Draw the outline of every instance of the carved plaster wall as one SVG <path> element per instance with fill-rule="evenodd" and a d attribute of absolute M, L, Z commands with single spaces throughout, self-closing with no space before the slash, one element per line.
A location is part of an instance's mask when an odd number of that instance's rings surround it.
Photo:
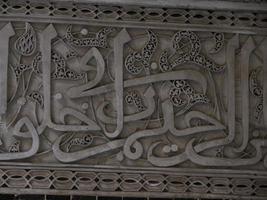
<path fill-rule="evenodd" d="M 207 9 L 167 7 L 134 5 L 108 5 L 104 1 L 99 3 L 87 1 L 78 2 L 62 1 L 10 1 L 2 0 L 0 7 L 0 111 L 1 118 L 0 175 L 0 193 L 19 192 L 25 194 L 72 194 L 95 195 L 99 194 L 133 196 L 190 197 L 252 199 L 267 199 L 267 193 L 267 40 L 267 9 L 265 2 L 257 2 L 254 6 L 262 6 L 261 10 L 255 11 L 245 3 L 238 2 L 232 11 L 228 8 Z"/>

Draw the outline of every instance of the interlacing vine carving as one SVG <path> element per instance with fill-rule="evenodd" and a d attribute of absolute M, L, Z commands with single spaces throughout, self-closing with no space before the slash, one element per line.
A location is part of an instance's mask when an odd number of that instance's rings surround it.
<path fill-rule="evenodd" d="M 113 192 L 157 192 L 161 194 L 188 193 L 210 195 L 259 198 L 266 197 L 267 141 L 266 137 L 267 115 L 267 83 L 265 79 L 267 62 L 265 53 L 267 49 L 267 40 L 265 35 L 232 29 L 237 25 L 225 30 L 218 29 L 174 28 L 159 29 L 151 23 L 147 28 L 131 23 L 126 25 L 113 23 L 85 24 L 74 20 L 69 22 L 59 17 L 57 23 L 45 21 L 36 22 L 26 21 L 4 23 L 0 30 L 0 95 L 0 161 L 12 165 L 24 166 L 28 165 L 33 168 L 12 170 L 0 168 L 0 188 L 40 189 L 76 191 Z M 206 173 L 202 175 L 189 175 L 197 168 Z M 180 173 L 180 169 L 186 169 L 186 173 Z M 79 13 L 79 9 L 70 12 Z M 140 168 L 141 172 L 133 171 Z M 164 13 L 170 12 L 167 8 Z"/>

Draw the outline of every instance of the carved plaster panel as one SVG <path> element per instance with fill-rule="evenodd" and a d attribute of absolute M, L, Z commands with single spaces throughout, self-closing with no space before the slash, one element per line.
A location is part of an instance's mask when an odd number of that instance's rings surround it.
<path fill-rule="evenodd" d="M 211 11 L 179 9 L 108 6 L 85 3 L 39 3 L 35 1 L 2 1 L 0 23 L 0 92 L 1 138 L 0 155 L 0 191 L 4 193 L 18 187 L 22 193 L 48 193 L 60 194 L 63 190 L 71 194 L 97 194 L 171 197 L 240 198 L 267 199 L 267 132 L 267 60 L 266 13 L 232 12 L 220 10 Z"/>

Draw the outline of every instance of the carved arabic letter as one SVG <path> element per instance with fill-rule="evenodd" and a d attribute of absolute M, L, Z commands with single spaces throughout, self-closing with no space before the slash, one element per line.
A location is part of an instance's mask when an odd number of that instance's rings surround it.
<path fill-rule="evenodd" d="M 75 152 L 68 153 L 64 152 L 60 149 L 60 145 L 64 135 L 62 135 L 57 139 L 53 145 L 52 149 L 55 156 L 59 161 L 66 163 L 74 162 L 82 160 L 99 154 L 120 148 L 121 147 L 124 145 L 125 139 L 120 139 L 109 142 L 105 144 L 100 145 Z"/>
<path fill-rule="evenodd" d="M 155 93 L 154 89 L 150 86 L 146 91 L 144 94 L 147 104 L 147 109 L 143 111 L 130 115 L 124 116 L 124 122 L 128 122 L 140 120 L 150 116 L 151 115 L 152 115 L 155 110 L 156 106 L 156 103 L 154 99 Z M 109 102 L 104 101 L 97 109 L 96 114 L 99 119 L 106 124 L 116 124 L 116 119 L 109 116 L 105 114 L 104 109 L 109 103 Z"/>
<path fill-rule="evenodd" d="M 32 140 L 32 144 L 31 149 L 25 152 L 6 153 L 0 153 L 0 161 L 15 160 L 19 159 L 23 159 L 28 158 L 34 155 L 38 152 L 39 146 L 39 136 L 35 128 L 30 120 L 26 117 L 24 117 L 17 122 L 14 128 L 14 135 L 16 135 L 16 133 L 20 131 L 21 128 L 25 125 L 31 135 Z"/>
<path fill-rule="evenodd" d="M 75 98 L 83 96 L 84 91 L 86 91 L 90 89 L 96 85 L 100 82 L 104 74 L 105 70 L 105 62 L 103 57 L 97 48 L 93 47 L 81 58 L 80 63 L 80 68 L 85 71 L 87 71 L 96 70 L 97 72 L 95 78 L 87 83 L 83 85 L 70 88 L 67 92 L 68 96 L 72 97 L 70 98 Z M 92 69 L 90 65 L 89 67 L 87 64 L 92 58 L 95 58 L 96 62 L 96 69 Z"/>
<path fill-rule="evenodd" d="M 173 108 L 170 102 L 166 102 L 166 110 L 168 110 L 168 116 L 164 116 L 164 120 L 169 121 L 169 129 L 172 134 L 178 137 L 187 136 L 193 134 L 204 132 L 213 131 L 224 130 L 225 128 L 226 127 L 216 120 L 198 111 L 192 111 L 186 114 L 185 117 L 185 122 L 189 128 L 184 129 L 182 130 L 178 130 L 174 127 Z M 150 163 L 156 166 L 163 167 L 173 166 L 183 162 L 187 160 L 187 156 L 185 152 L 178 155 L 167 157 L 157 157 L 153 155 L 153 150 L 162 142 L 156 142 L 149 147 L 147 155 L 147 158 Z M 212 124 L 213 125 L 209 125 L 194 127 L 190 128 L 190 120 L 194 118 L 199 118 L 204 120 Z"/>
<path fill-rule="evenodd" d="M 94 121 L 90 120 L 87 116 L 80 112 L 74 109 L 70 108 L 64 108 L 60 111 L 59 116 L 60 120 L 63 124 L 65 121 L 65 117 L 68 115 L 75 117 L 85 123 L 86 123 L 86 127 L 85 125 L 57 125 L 56 130 L 63 131 L 79 131 L 96 130 L 100 130 L 100 128 Z"/>
<path fill-rule="evenodd" d="M 169 102 L 164 105 L 166 105 L 166 109 L 169 111 L 167 115 L 168 116 L 164 116 L 164 119 L 169 121 L 170 125 L 169 130 L 171 133 L 177 137 L 186 136 L 203 132 L 220 130 L 226 129 L 225 128 L 221 123 L 214 119 L 198 111 L 192 111 L 186 114 L 185 117 L 185 121 L 188 127 L 189 128 L 187 128 L 180 130 L 176 129 L 174 125 L 174 116 L 173 107 L 170 101 L 167 101 Z M 212 124 L 212 125 L 199 126 L 195 127 L 190 127 L 190 120 L 194 118 L 199 118 L 204 120 Z"/>
<path fill-rule="evenodd" d="M 136 132 L 131 135 L 127 138 L 123 147 L 123 151 L 124 153 L 129 159 L 136 160 L 142 156 L 143 152 L 143 147 L 141 143 L 137 141 L 139 139 L 149 137 L 158 136 L 163 134 L 168 130 L 171 125 L 172 122 L 168 119 L 168 112 L 169 112 L 167 104 L 170 104 L 169 100 L 166 100 L 166 101 L 162 103 L 163 114 L 164 118 L 164 123 L 163 127 L 149 130 L 144 130 Z M 134 149 L 134 151 L 131 150 Z"/>
<path fill-rule="evenodd" d="M 68 131 L 69 129 L 74 130 L 72 129 L 85 130 L 91 130 L 91 127 L 94 131 L 95 129 L 100 130 L 96 127 L 98 127 L 94 122 L 90 123 L 93 127 L 87 126 L 81 127 L 83 126 L 62 125 L 53 123 L 51 119 L 51 40 L 57 36 L 57 33 L 55 29 L 51 23 L 41 34 L 40 37 L 40 47 L 42 56 L 41 57 L 43 68 L 43 77 L 44 99 L 44 114 L 43 123 L 48 125 L 47 126 L 55 130 L 64 131 Z M 75 116 L 75 117 L 79 119 L 82 118 L 82 121 L 86 120 L 84 121 L 90 122 L 86 119 L 87 117 L 77 111 L 78 112 L 72 112 L 71 114 Z M 63 111 L 62 115 L 70 114 L 71 113 L 66 113 L 67 110 Z"/>
<path fill-rule="evenodd" d="M 9 43 L 9 38 L 15 34 L 14 30 L 11 24 L 12 23 L 7 23 L 0 31 L 0 72 L 1 70 L 0 77 L 0 116 L 6 113 L 7 105 L 7 81 L 8 63 Z"/>
<path fill-rule="evenodd" d="M 195 146 L 195 149 L 197 153 L 206 150 L 210 148 L 216 147 L 224 145 L 229 144 L 234 140 L 235 134 L 235 72 L 234 74 L 235 66 L 235 51 L 239 46 L 239 37 L 237 34 L 231 38 L 228 42 L 226 49 L 227 65 L 227 72 L 228 79 L 227 77 L 228 89 L 228 98 L 227 96 L 228 102 L 227 100 L 228 106 L 228 115 L 227 113 L 228 119 L 228 133 L 227 137 L 221 139 L 213 140 L 201 143 Z"/>
<path fill-rule="evenodd" d="M 241 50 L 241 57 L 240 64 L 241 74 L 242 100 L 242 134 L 243 138 L 242 143 L 240 147 L 235 150 L 238 152 L 242 152 L 247 146 L 249 138 L 249 67 L 250 55 L 252 52 L 256 47 L 252 37 L 249 37 L 248 39 L 243 46 Z"/>
<path fill-rule="evenodd" d="M 16 130 L 15 135 L 22 138 L 30 138 L 32 137 L 30 132 L 28 131 L 26 131 Z M 47 127 L 44 123 L 43 123 L 41 125 L 37 127 L 37 132 L 40 136 L 43 132 Z"/>
<path fill-rule="evenodd" d="M 195 146 L 194 150 L 198 153 L 208 149 L 224 145 L 229 144 L 234 140 L 235 134 L 235 72 L 234 74 L 235 66 L 235 51 L 239 46 L 239 39 L 238 35 L 235 35 L 234 37 L 229 40 L 227 46 L 226 50 L 227 50 L 226 54 L 227 60 L 227 69 L 228 75 L 227 73 L 228 78 L 227 80 L 229 85 L 228 86 L 228 129 L 229 133 L 228 133 L 227 137 L 220 139 L 203 142 Z M 182 160 L 176 160 L 179 162 Z"/>
<path fill-rule="evenodd" d="M 44 101 L 44 113 L 43 122 L 50 127 L 52 123 L 51 118 L 51 40 L 57 36 L 57 32 L 52 24 L 49 24 L 43 31 L 40 35 L 40 44 L 41 56 L 43 77 L 43 81 Z"/>
<path fill-rule="evenodd" d="M 267 38 L 265 38 L 263 42 L 261 44 L 259 48 L 261 50 L 263 61 L 263 78 L 264 76 L 263 81 L 263 112 L 264 124 L 266 128 L 267 126 L 267 77 L 266 79 L 267 75 L 267 58 L 266 54 L 267 50 Z"/>
<path fill-rule="evenodd" d="M 180 70 L 178 71 L 161 73 L 143 77 L 127 80 L 122 83 L 125 88 L 148 84 L 157 82 L 173 80 L 191 80 L 200 83 L 203 89 L 203 93 L 206 93 L 207 87 L 207 81 L 204 75 L 201 74 L 201 73 L 194 70 Z M 102 86 L 88 90 L 89 91 L 83 93 L 83 97 L 88 96 L 92 96 L 101 94 L 113 91 L 115 90 L 115 88 L 114 84 L 108 84 L 103 86 Z"/>
<path fill-rule="evenodd" d="M 164 126 L 161 128 L 154 129 L 150 130 L 145 130 L 137 132 L 128 137 L 125 143 L 123 150 L 124 154 L 129 158 L 133 160 L 140 158 L 143 152 L 143 148 L 141 144 L 137 140 L 142 138 L 156 136 L 161 135 L 163 134 L 173 126 L 174 122 L 172 121 L 174 117 L 170 118 L 170 109 L 171 103 L 168 99 L 162 103 L 162 107 L 164 119 Z M 165 76 L 158 76 L 154 75 L 152 79 L 150 75 L 147 79 L 143 79 L 141 84 L 146 83 L 155 82 L 159 80 L 174 80 L 178 79 L 185 80 L 183 79 L 189 80 L 193 80 L 200 83 L 203 89 L 204 93 L 206 93 L 206 89 L 207 85 L 206 80 L 202 74 L 198 72 L 190 70 L 180 70 L 182 71 L 173 72 L 169 73 L 167 72 L 163 74 Z M 137 84 L 138 83 L 140 84 L 140 81 L 137 81 L 137 82 L 129 83 L 129 85 Z M 135 149 L 135 152 L 132 152 L 131 149 Z"/>
<path fill-rule="evenodd" d="M 243 166 L 252 165 L 257 163 L 261 160 L 263 156 L 262 149 L 263 145 L 265 148 L 267 144 L 267 140 L 265 140 L 255 139 L 250 141 L 251 145 L 256 149 L 256 154 L 254 157 L 250 158 L 243 158 L 245 159 L 239 158 L 218 158 L 202 156 L 197 154 L 194 149 L 193 144 L 193 143 L 195 139 L 192 139 L 186 146 L 186 147 L 185 151 L 188 157 L 188 159 L 194 163 L 204 166 L 227 166 L 231 167 L 236 166 Z"/>
<path fill-rule="evenodd" d="M 225 142 L 225 139 L 209 141 L 210 142 L 204 142 L 197 145 L 193 148 L 192 145 L 193 141 L 194 142 L 194 138 L 187 144 L 186 148 L 189 148 L 184 152 L 180 154 L 168 157 L 157 157 L 153 155 L 153 150 L 162 142 L 157 142 L 153 144 L 149 147 L 147 155 L 148 159 L 149 162 L 154 165 L 160 167 L 168 167 L 172 166 L 177 165 L 184 162 L 188 159 L 197 164 L 205 166 L 237 166 L 254 164 L 258 162 L 262 159 L 262 152 L 261 147 L 266 147 L 267 143 L 267 140 L 263 140 L 255 139 L 250 142 L 252 145 L 256 150 L 256 154 L 253 158 L 245 159 L 237 159 L 239 158 L 231 159 L 226 159 L 207 157 L 201 156 L 197 154 L 205 150 L 216 146 L 221 145 Z"/>
<path fill-rule="evenodd" d="M 235 127 L 236 123 L 235 116 L 236 118 L 235 107 L 235 59 L 235 51 L 239 46 L 239 36 L 237 33 L 234 37 L 229 40 L 227 46 L 226 50 L 227 50 L 226 54 L 227 62 L 227 74 L 228 92 L 227 97 L 228 101 L 227 102 L 228 106 L 227 109 L 228 127 L 229 133 L 228 138 L 229 136 L 229 141 L 233 141 L 235 134 Z"/>
<path fill-rule="evenodd" d="M 106 136 L 111 138 L 115 138 L 119 136 L 123 128 L 124 115 L 123 110 L 123 91 L 124 87 L 123 78 L 123 48 L 125 43 L 129 42 L 132 39 L 126 30 L 127 29 L 123 29 L 114 39 L 114 54 L 115 78 L 115 82 L 114 87 L 115 87 L 117 115 L 117 127 L 115 131 L 111 133 L 104 130 L 104 132 Z"/>
<path fill-rule="evenodd" d="M 233 73 L 232 72 L 235 68 L 235 50 L 238 48 L 239 44 L 239 39 L 238 35 L 235 35 L 234 37 L 230 39 L 227 45 L 227 58 L 228 78 L 227 80 L 229 85 L 228 102 L 228 117 L 229 133 L 227 137 L 221 139 L 213 140 L 205 142 L 199 144 L 194 147 L 195 152 L 198 153 L 208 149 L 211 148 L 219 146 L 228 144 L 232 142 L 234 138 L 235 134 L 234 129 L 235 131 L 235 105 L 234 107 L 235 101 L 235 94 L 234 85 L 235 77 Z M 148 161 L 149 161 L 154 165 L 163 167 L 172 166 L 179 164 L 188 160 L 188 155 L 184 152 L 178 155 L 172 156 L 168 158 L 160 158 L 153 156 L 153 151 L 158 144 L 156 143 L 149 148 L 148 155 Z"/>
<path fill-rule="evenodd" d="M 189 111 L 185 116 L 185 123 L 186 123 L 188 127 L 190 127 L 190 121 L 194 118 L 198 118 L 210 123 L 211 125 L 205 125 L 196 127 L 188 128 L 187 127 L 185 131 L 188 132 L 195 133 L 199 132 L 214 131 L 222 130 L 226 129 L 226 127 L 218 121 L 215 119 L 201 112 L 197 111 Z M 186 131 L 188 129 L 190 130 Z M 183 133 L 184 130 L 182 130 Z M 180 134 L 179 135 L 180 137 Z"/>

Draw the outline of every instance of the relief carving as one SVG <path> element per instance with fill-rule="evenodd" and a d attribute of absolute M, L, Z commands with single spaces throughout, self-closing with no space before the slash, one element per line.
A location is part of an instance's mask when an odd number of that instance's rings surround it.
<path fill-rule="evenodd" d="M 75 166 L 86 167 L 96 166 L 152 169 L 159 170 L 163 167 L 167 170 L 185 168 L 190 170 L 196 168 L 226 170 L 248 170 L 263 171 L 267 169 L 267 141 L 266 137 L 267 113 L 267 88 L 266 75 L 267 58 L 265 54 L 267 50 L 266 36 L 231 32 L 187 30 L 160 30 L 156 28 L 144 28 L 98 25 L 90 25 L 24 22 L 9 22 L 4 24 L 0 30 L 0 121 L 1 129 L 0 161 L 17 162 L 44 165 L 48 163 L 57 166 Z M 143 187 L 150 191 L 162 191 L 164 180 L 168 180 L 168 191 L 184 191 L 185 183 L 180 183 L 171 176 L 167 178 L 160 174 L 125 174 L 119 175 L 124 191 L 138 190 Z M 229 187 L 226 178 L 195 177 L 202 185 L 191 190 L 197 192 L 203 192 L 209 183 L 216 185 L 212 188 L 217 192 L 227 192 Z M 99 187 L 113 190 L 116 186 L 118 177 L 116 173 L 98 175 Z M 236 180 L 236 184 L 250 185 L 247 181 Z M 113 180 L 114 184 L 104 183 L 107 177 Z M 80 178 L 76 183 L 88 189 Z M 95 175 L 89 174 L 91 184 Z M 154 181 L 159 183 L 157 187 L 152 187 Z M 142 179 L 149 181 L 140 186 Z M 69 178 L 68 172 L 61 172 Z M 134 181 L 129 186 L 129 180 Z"/>
<path fill-rule="evenodd" d="M 37 25 L 26 22 L 24 32 L 19 34 L 10 22 L 1 29 L 2 39 L 7 38 L 12 43 L 15 36 L 14 51 L 8 51 L 7 42 L 2 55 L 4 59 L 8 54 L 10 62 L 2 61 L 1 70 L 11 69 L 7 79 L 2 77 L 1 89 L 9 98 L 1 97 L 2 119 L 6 120 L 7 134 L 18 138 L 9 144 L 8 153 L 1 153 L 1 160 L 8 160 L 32 158 L 39 155 L 53 157 L 60 162 L 72 163 L 87 159 L 89 165 L 95 163 L 89 160 L 97 155 L 101 164 L 105 164 L 106 160 L 100 161 L 105 153 L 117 155 L 120 159 L 113 158 L 116 165 L 128 165 L 166 167 L 178 167 L 188 160 L 197 165 L 227 167 L 255 165 L 265 159 L 266 139 L 254 138 L 252 133 L 258 126 L 250 126 L 251 120 L 250 114 L 253 108 L 250 104 L 251 94 L 254 95 L 252 102 L 256 102 L 255 119 L 260 128 L 265 125 L 259 121 L 264 109 L 264 88 L 258 79 L 262 67 L 256 67 L 251 60 L 255 50 L 264 51 L 264 41 L 256 42 L 256 36 L 249 36 L 245 41 L 242 35 L 217 33 L 200 33 L 189 31 L 173 32 L 172 36 L 166 38 L 164 31 L 150 30 L 128 30 L 124 28 L 106 27 L 95 27 L 95 37 L 89 37 L 89 31 L 85 27 L 69 25 L 57 32 L 57 25 L 49 24 L 41 30 Z M 247 157 L 241 156 L 251 147 L 255 151 Z M 49 145 L 40 146 L 45 139 Z M 241 112 L 237 109 L 239 100 L 241 105 Z M 238 77 L 240 77 L 240 85 L 236 85 Z M 240 128 L 236 126 L 240 117 Z M 33 140 L 30 148 L 28 139 Z M 241 72 L 237 74 L 238 65 Z M 2 136 L 4 144 L 6 136 Z M 21 129 L 25 124 L 27 129 Z M 240 48 L 240 55 L 236 51 Z M 237 96 L 239 91 L 241 99 Z M 11 58 L 16 55 L 16 59 Z"/>

